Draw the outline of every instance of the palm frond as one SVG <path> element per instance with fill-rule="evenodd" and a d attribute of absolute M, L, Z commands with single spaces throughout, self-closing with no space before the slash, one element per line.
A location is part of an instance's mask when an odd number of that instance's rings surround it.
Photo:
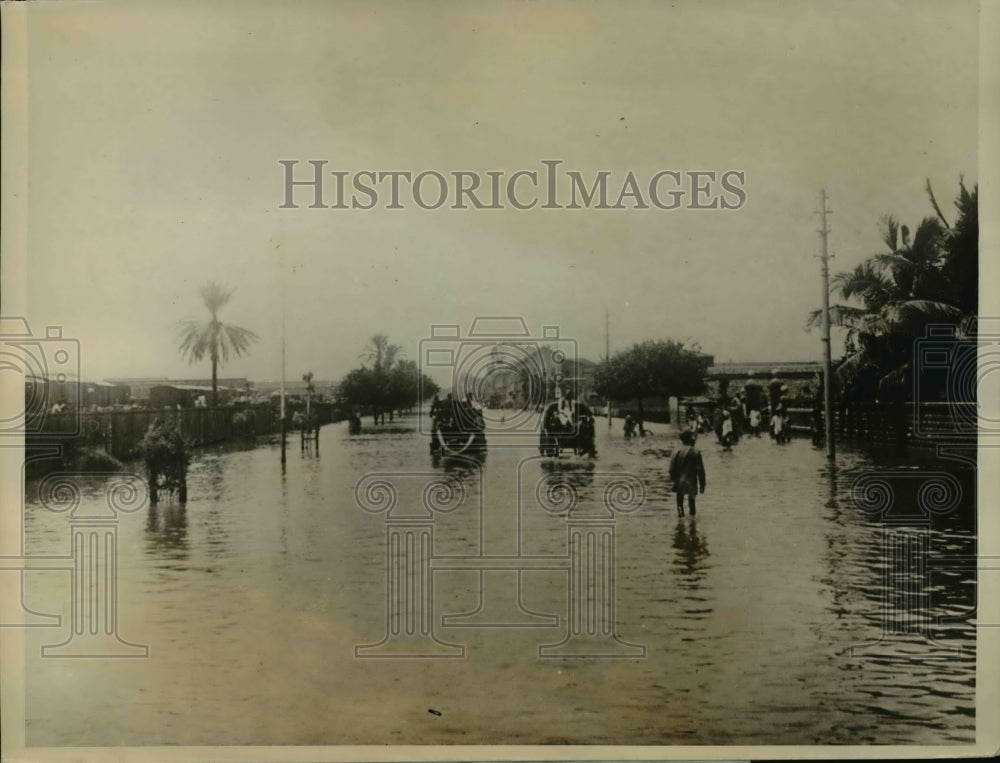
<path fill-rule="evenodd" d="M 946 323 L 953 322 L 958 325 L 965 315 L 959 308 L 944 302 L 922 299 L 913 299 L 895 304 L 885 311 L 885 317 L 894 332 L 908 336 L 923 336 L 927 324 L 937 322 Z"/>
<path fill-rule="evenodd" d="M 925 188 L 934 209 L 944 227 L 950 230 L 950 227 L 940 208 L 933 192 L 929 178 L 927 178 Z M 964 191 L 964 187 L 960 179 L 960 186 Z"/>
<path fill-rule="evenodd" d="M 912 260 L 919 265 L 925 268 L 932 266 L 939 262 L 942 255 L 942 245 L 947 235 L 946 230 L 938 219 L 933 217 L 925 217 L 918 226 L 914 234 L 913 242 L 909 253 Z"/>
<path fill-rule="evenodd" d="M 843 382 L 847 381 L 855 377 L 864 370 L 870 366 L 867 354 L 863 351 L 858 351 L 845 357 L 837 366 L 835 370 L 835 375 Z"/>
<path fill-rule="evenodd" d="M 207 355 L 211 354 L 213 331 L 212 322 L 201 322 L 189 320 L 182 322 L 179 334 L 179 349 L 183 357 L 187 359 L 190 364 L 200 361 Z"/>
<path fill-rule="evenodd" d="M 891 252 L 895 252 L 898 247 L 899 222 L 890 215 L 884 215 L 880 221 L 881 235 L 884 242 Z"/>
<path fill-rule="evenodd" d="M 207 309 L 214 315 L 223 307 L 228 303 L 234 292 L 234 289 L 229 288 L 215 281 L 211 281 L 200 289 L 200 295 Z"/>
<path fill-rule="evenodd" d="M 887 314 L 885 309 L 877 312 L 867 312 L 860 316 L 855 327 L 858 333 L 875 337 L 883 336 L 891 333 L 893 329 L 893 323 L 891 315 Z"/>
<path fill-rule="evenodd" d="M 249 348 L 252 343 L 259 341 L 259 337 L 252 331 L 242 327 L 225 324 L 220 324 L 221 331 L 219 344 L 223 360 L 228 361 L 231 350 L 238 357 L 242 356 Z"/>
<path fill-rule="evenodd" d="M 877 267 L 880 272 L 897 268 L 912 269 L 915 267 L 915 263 L 905 255 L 899 252 L 892 252 L 873 255 L 870 259 Z"/>
<path fill-rule="evenodd" d="M 867 309 L 874 310 L 880 309 L 882 305 L 896 298 L 897 293 L 893 282 L 881 272 L 880 267 L 871 259 L 858 265 L 852 270 L 836 274 L 832 279 L 833 287 L 846 299 L 858 298 L 863 301 Z"/>
<path fill-rule="evenodd" d="M 843 328 L 854 328 L 866 313 L 865 309 L 852 306 L 838 304 L 830 306 L 830 317 L 831 325 Z"/>

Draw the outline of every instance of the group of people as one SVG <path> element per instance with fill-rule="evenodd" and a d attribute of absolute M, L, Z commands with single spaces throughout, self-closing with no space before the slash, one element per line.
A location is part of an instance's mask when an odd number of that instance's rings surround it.
<path fill-rule="evenodd" d="M 672 455 L 668 474 L 676 496 L 678 516 L 684 516 L 684 504 L 686 499 L 690 516 L 696 514 L 696 496 L 705 491 L 706 475 L 702 455 L 695 445 L 697 436 L 713 430 L 725 450 L 730 450 L 744 432 L 759 438 L 764 411 L 770 414 L 768 425 L 770 435 L 779 445 L 790 441 L 789 414 L 787 404 L 789 388 L 775 376 L 767 386 L 766 397 L 762 386 L 751 381 L 733 397 L 723 396 L 714 412 L 711 426 L 703 413 L 690 406 L 686 410 L 686 428 L 680 433 L 681 445 Z M 809 418 L 813 446 L 822 445 L 825 439 L 825 428 L 822 408 L 816 403 Z"/>
<path fill-rule="evenodd" d="M 749 383 L 733 396 L 724 394 L 710 414 L 711 423 L 703 413 L 690 406 L 686 409 L 686 429 L 696 436 L 713 430 L 720 444 L 727 450 L 737 443 L 745 433 L 760 438 L 765 412 L 769 413 L 768 430 L 770 435 L 779 445 L 788 442 L 790 438 L 788 409 L 786 403 L 788 387 L 775 378 L 768 386 L 768 395 L 766 399 L 760 385 Z"/>

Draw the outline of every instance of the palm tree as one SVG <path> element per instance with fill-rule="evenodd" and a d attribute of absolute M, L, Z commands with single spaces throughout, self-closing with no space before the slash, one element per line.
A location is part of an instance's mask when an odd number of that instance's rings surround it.
<path fill-rule="evenodd" d="M 218 313 L 229 301 L 234 291 L 212 281 L 201 288 L 199 293 L 205 306 L 211 314 L 211 319 L 206 322 L 189 320 L 182 322 L 179 334 L 179 351 L 191 364 L 202 361 L 207 354 L 212 364 L 212 405 L 217 406 L 217 370 L 220 362 L 228 362 L 231 353 L 241 357 L 253 342 L 259 341 L 259 337 L 249 329 L 222 323 L 218 318 Z"/>
<path fill-rule="evenodd" d="M 924 217 L 911 238 L 909 229 L 889 215 L 880 221 L 881 232 L 887 251 L 872 256 L 851 270 L 834 276 L 831 287 L 845 300 L 853 300 L 861 305 L 839 304 L 830 307 L 831 323 L 846 330 L 846 356 L 837 369 L 838 378 L 847 386 L 858 389 L 868 385 L 867 395 L 907 387 L 912 371 L 913 342 L 924 335 L 929 323 L 950 322 L 959 324 L 975 315 L 977 278 L 973 274 L 971 289 L 967 274 L 968 262 L 978 262 L 977 188 L 970 194 L 960 180 L 960 194 L 956 204 L 959 216 L 953 229 L 941 213 L 928 182 L 927 191 L 938 217 Z M 821 310 L 809 315 L 808 326 L 813 327 L 821 323 Z"/>
<path fill-rule="evenodd" d="M 375 373 L 386 372 L 391 369 L 397 359 L 402 353 L 401 345 L 390 344 L 386 334 L 377 334 L 372 337 L 371 343 L 367 346 L 363 357 L 373 363 Z"/>

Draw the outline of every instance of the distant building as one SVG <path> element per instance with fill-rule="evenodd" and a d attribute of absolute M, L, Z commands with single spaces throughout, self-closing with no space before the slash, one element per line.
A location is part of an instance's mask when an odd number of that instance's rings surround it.
<path fill-rule="evenodd" d="M 135 377 L 133 378 L 123 378 L 105 379 L 106 383 L 118 386 L 127 386 L 130 390 L 132 400 L 142 402 L 149 402 L 151 388 L 157 386 L 196 387 L 208 387 L 210 391 L 212 384 L 211 379 L 170 379 L 166 377 Z M 241 377 L 230 377 L 228 378 L 218 378 L 217 383 L 219 389 L 243 390 L 252 388 L 253 384 L 248 379 Z"/>
<path fill-rule="evenodd" d="M 333 399 L 331 392 L 336 389 L 336 383 L 330 381 L 313 379 L 312 383 L 314 388 L 312 400 L 321 401 L 328 399 Z M 286 397 L 305 397 L 308 393 L 308 384 L 300 379 L 294 381 L 286 380 L 284 385 Z M 255 382 L 254 389 L 257 394 L 267 397 L 280 393 L 281 381 Z"/>
<path fill-rule="evenodd" d="M 166 377 L 140 377 L 138 378 L 113 378 L 105 379 L 105 382 L 116 385 L 123 385 L 129 387 L 131 398 L 135 401 L 144 402 L 148 401 L 150 389 L 156 385 L 170 383 Z"/>
<path fill-rule="evenodd" d="M 217 379 L 218 386 L 233 389 L 238 389 L 253 388 L 253 383 L 246 378 L 242 377 L 228 377 Z M 210 378 L 208 379 L 176 379 L 170 380 L 170 384 L 186 386 L 212 386 L 212 382 Z"/>
<path fill-rule="evenodd" d="M 29 376 L 25 378 L 25 398 L 26 410 L 33 410 L 44 403 L 48 409 L 57 404 L 63 404 L 75 409 L 84 409 L 127 404 L 130 400 L 130 391 L 127 385 L 107 383 L 63 375 L 55 378 Z"/>
<path fill-rule="evenodd" d="M 195 407 L 195 401 L 203 395 L 210 404 L 212 397 L 212 385 L 192 385 L 170 384 L 168 385 L 155 385 L 150 388 L 148 400 L 149 407 L 154 409 L 179 407 L 186 408 Z M 219 404 L 225 404 L 236 392 L 228 388 L 218 387 Z"/>

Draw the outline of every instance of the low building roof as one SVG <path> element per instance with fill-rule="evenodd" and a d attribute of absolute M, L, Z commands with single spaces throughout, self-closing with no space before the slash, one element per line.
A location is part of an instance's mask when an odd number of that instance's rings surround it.
<path fill-rule="evenodd" d="M 822 364 L 817 361 L 806 361 L 804 362 L 760 362 L 728 363 L 716 364 L 708 369 L 707 374 L 709 378 L 727 377 L 748 379 L 752 377 L 755 381 L 766 383 L 771 377 L 809 376 L 822 371 Z"/>
<path fill-rule="evenodd" d="M 181 384 L 175 384 L 166 383 L 153 385 L 153 388 L 163 388 L 187 391 L 191 391 L 212 392 L 212 386 Z M 230 388 L 219 386 L 218 391 L 235 391 Z"/>

